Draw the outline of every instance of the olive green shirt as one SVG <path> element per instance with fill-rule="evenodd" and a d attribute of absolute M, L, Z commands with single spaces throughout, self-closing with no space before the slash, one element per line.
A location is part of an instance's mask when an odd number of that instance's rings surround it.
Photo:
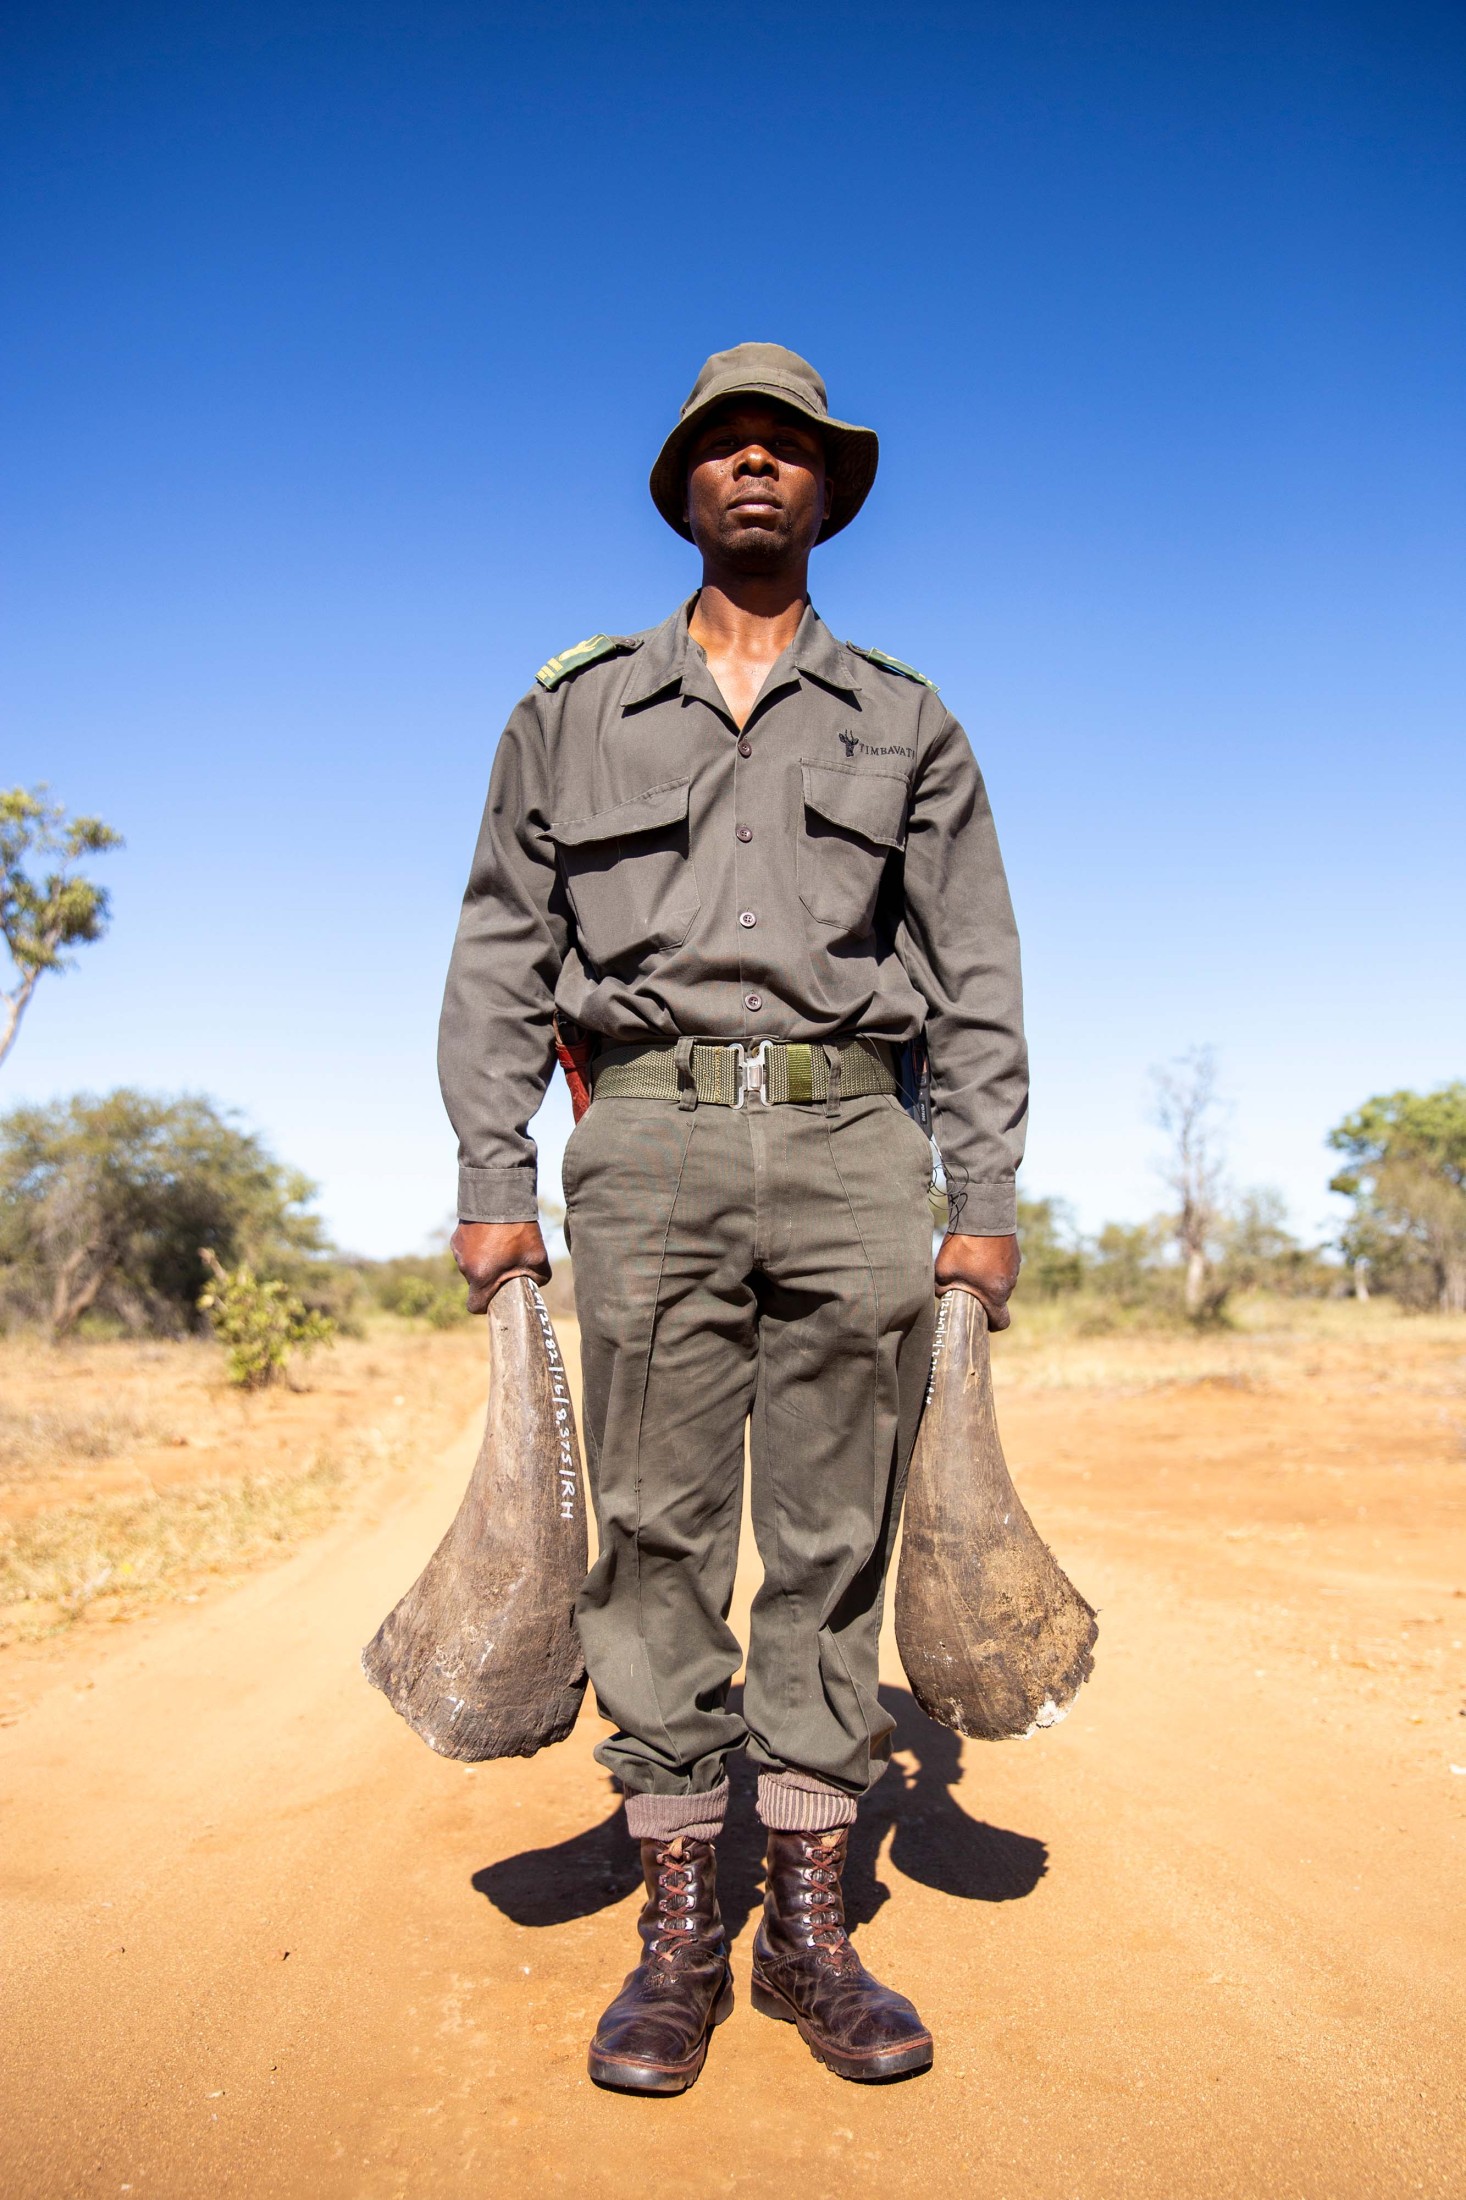
<path fill-rule="evenodd" d="M 671 1042 L 680 1037 L 827 1041 L 861 1034 L 898 1043 L 925 1032 L 931 1063 L 933 1112 L 955 1230 L 999 1235 L 1015 1228 L 1014 1173 L 1022 1155 L 1028 1090 L 1017 933 L 983 779 L 963 730 L 925 680 L 836 641 L 810 606 L 740 733 L 689 629 L 687 605 L 657 628 L 614 642 L 576 670 L 549 668 L 513 713 L 499 744 L 447 982 L 438 1049 L 443 1096 L 460 1142 L 459 1218 L 491 1223 L 536 1217 L 535 1147 L 526 1130 L 553 1070 L 553 1009 L 613 1044 Z"/>

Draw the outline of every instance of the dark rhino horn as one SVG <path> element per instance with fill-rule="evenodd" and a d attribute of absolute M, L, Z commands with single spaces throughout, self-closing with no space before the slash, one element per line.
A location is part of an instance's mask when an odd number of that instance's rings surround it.
<path fill-rule="evenodd" d="M 458 1514 L 418 1580 L 382 1625 L 361 1656 L 365 1674 L 433 1750 L 466 1762 L 532 1753 L 567 1736 L 575 1722 L 587 1681 L 572 1610 L 587 1567 L 587 1535 L 581 1465 L 570 1387 L 550 1317 L 536 1284 L 521 1276 L 503 1285 L 489 1306 L 490 1396 L 483 1444 Z"/>
<path fill-rule="evenodd" d="M 928 1716 L 966 1736 L 994 1740 L 1025 1735 L 1061 1720 L 1090 1671 L 1097 1630 L 1094 1610 L 1074 1588 L 1035 1529 L 1014 1488 L 1002 1453 L 993 1401 L 987 1321 L 981 1302 L 967 1291 L 951 1290 L 939 1298 L 931 1380 L 909 1477 L 895 1605 L 897 1645 L 913 1691 Z"/>

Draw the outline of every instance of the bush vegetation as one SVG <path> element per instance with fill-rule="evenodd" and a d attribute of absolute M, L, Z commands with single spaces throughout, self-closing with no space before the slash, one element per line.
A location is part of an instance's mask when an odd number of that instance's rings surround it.
<path fill-rule="evenodd" d="M 291 1356 L 330 1342 L 338 1330 L 332 1317 L 310 1309 L 279 1279 L 258 1279 L 247 1263 L 230 1272 L 207 1247 L 201 1254 L 211 1278 L 198 1301 L 219 1340 L 225 1345 L 228 1378 L 237 1387 L 252 1390 L 263 1388 L 283 1378 Z"/>
<path fill-rule="evenodd" d="M 312 1208 L 316 1187 L 280 1162 L 228 1111 L 204 1097 L 166 1098 L 125 1089 L 0 1115 L 0 1328 L 42 1325 L 58 1338 L 86 1328 L 174 1336 L 212 1326 L 225 1339 L 235 1380 L 252 1387 L 276 1377 L 290 1354 L 378 1313 L 443 1329 L 466 1321 L 465 1290 L 448 1250 L 388 1260 L 349 1259 L 333 1251 Z M 1163 1174 L 1176 1204 L 1147 1223 L 1111 1223 L 1086 1236 L 1061 1199 L 1020 1198 L 1024 1299 L 1072 1304 L 1077 1319 L 1092 1326 L 1221 1322 L 1234 1295 L 1254 1291 L 1302 1298 L 1388 1292 L 1405 1305 L 1466 1314 L 1466 1084 L 1373 1097 L 1329 1134 L 1344 1162 L 1331 1187 L 1353 1200 L 1353 1216 L 1334 1246 L 1304 1244 L 1288 1229 L 1282 1199 L 1269 1189 L 1229 1193 L 1221 1167 L 1211 1057 L 1202 1049 L 1166 1073 L 1157 1118 L 1172 1140 Z M 933 1194 L 934 1220 L 946 1220 L 941 1194 Z"/>
<path fill-rule="evenodd" d="M 110 1322 L 131 1334 L 179 1335 L 200 1328 L 199 1300 L 207 1279 L 206 1255 L 288 1284 L 311 1308 L 331 1314 L 339 1289 L 319 1218 L 309 1211 L 316 1188 L 306 1177 L 277 1163 L 259 1139 L 213 1102 L 198 1095 L 172 1099 L 126 1090 L 13 1110 L 0 1118 L 0 1326 L 38 1321 L 63 1338 L 86 1316 Z"/>
<path fill-rule="evenodd" d="M 1020 1199 L 1018 1223 L 1024 1261 L 1018 1292 L 1032 1300 L 1072 1300 L 1084 1326 L 1101 1329 L 1139 1320 L 1207 1325 L 1224 1320 L 1230 1297 L 1245 1290 L 1306 1297 L 1340 1296 L 1351 1287 L 1344 1268 L 1321 1247 L 1306 1248 L 1285 1227 L 1283 1204 L 1277 1193 L 1261 1190 L 1242 1195 L 1230 1208 L 1217 1210 L 1209 1231 L 1204 1288 L 1198 1305 L 1188 1303 L 1188 1263 L 1171 1214 L 1140 1224 L 1109 1223 L 1089 1238 L 1080 1233 L 1066 1204 L 1055 1199 Z"/>
<path fill-rule="evenodd" d="M 360 1299 L 385 1312 L 445 1330 L 467 1320 L 466 1287 L 451 1255 L 445 1251 L 433 1254 L 352 1263 L 352 1274 Z"/>
<path fill-rule="evenodd" d="M 322 1324 L 350 1333 L 374 1310 L 443 1329 L 466 1319 L 465 1288 L 448 1251 L 381 1261 L 344 1258 L 330 1247 L 313 1204 L 316 1188 L 306 1176 L 281 1164 L 231 1113 L 204 1096 L 164 1097 L 125 1089 L 36 1107 L 19 1107 L 0 1117 L 0 1329 L 40 1326 L 61 1339 L 77 1330 L 175 1336 L 207 1330 L 225 1336 L 241 1382 L 255 1386 L 284 1363 L 273 1355 L 324 1339 Z"/>

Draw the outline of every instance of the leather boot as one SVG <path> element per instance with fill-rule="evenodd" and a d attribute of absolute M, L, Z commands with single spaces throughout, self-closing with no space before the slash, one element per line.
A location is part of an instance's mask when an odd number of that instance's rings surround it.
<path fill-rule="evenodd" d="M 846 1936 L 841 1876 L 845 1862 L 848 1828 L 819 1833 L 769 1831 L 765 1907 L 753 1948 L 751 1996 L 754 2007 L 766 2015 L 795 2024 L 816 2058 L 844 2078 L 867 2082 L 924 2070 L 932 2064 L 933 2042 L 911 2002 L 872 1978 Z"/>
<path fill-rule="evenodd" d="M 640 1845 L 647 1895 L 639 1920 L 644 1955 L 602 2017 L 589 2051 L 588 2070 L 597 2084 L 638 2092 L 678 2093 L 692 2084 L 702 2069 L 712 2028 L 731 2014 L 733 1995 L 725 1934 L 717 1900 L 715 1846 L 711 1842 L 680 1835 L 672 1840 L 643 1840 Z"/>

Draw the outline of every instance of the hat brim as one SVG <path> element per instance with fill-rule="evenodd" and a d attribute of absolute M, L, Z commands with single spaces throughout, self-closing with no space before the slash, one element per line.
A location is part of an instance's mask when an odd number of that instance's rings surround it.
<path fill-rule="evenodd" d="M 694 540 L 686 515 L 686 449 L 710 413 L 745 395 L 765 398 L 804 418 L 821 433 L 825 443 L 827 474 L 832 486 L 830 510 L 816 542 L 826 542 L 851 522 L 860 510 L 873 483 L 879 460 L 879 440 L 876 431 L 816 413 L 787 387 L 752 381 L 716 390 L 678 422 L 666 440 L 651 471 L 649 486 L 653 501 L 665 522 L 687 541 Z"/>

